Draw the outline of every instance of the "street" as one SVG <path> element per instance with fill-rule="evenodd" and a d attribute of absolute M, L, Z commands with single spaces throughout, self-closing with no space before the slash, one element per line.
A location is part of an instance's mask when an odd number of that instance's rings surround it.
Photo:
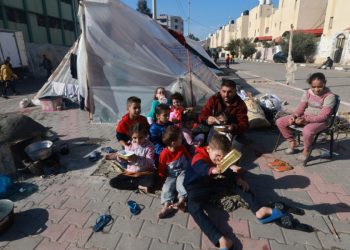
<path fill-rule="evenodd" d="M 343 103 L 341 104 L 348 104 L 348 108 L 350 109 L 350 72 L 345 72 L 333 70 L 326 70 L 318 69 L 310 67 L 298 67 L 295 77 L 296 81 L 295 85 L 291 85 L 291 87 L 295 87 L 299 89 L 305 89 L 309 86 L 306 82 L 307 77 L 311 74 L 316 72 L 320 72 L 324 73 L 328 81 L 327 85 L 331 90 L 335 94 L 339 95 Z M 284 64 L 269 63 L 265 63 L 246 61 L 239 61 L 235 64 L 230 67 L 238 71 L 237 73 L 243 78 L 249 78 L 258 76 L 270 80 L 282 83 L 285 83 L 285 72 L 286 72 Z"/>

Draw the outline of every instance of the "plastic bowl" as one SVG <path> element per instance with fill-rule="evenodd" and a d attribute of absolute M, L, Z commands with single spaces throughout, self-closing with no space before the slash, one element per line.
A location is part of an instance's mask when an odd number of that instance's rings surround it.
<path fill-rule="evenodd" d="M 30 158 L 32 161 L 43 160 L 47 159 L 48 158 L 52 155 L 52 145 L 53 145 L 52 141 L 46 140 L 44 141 L 40 141 L 33 143 L 29 145 L 24 149 L 26 153 Z"/>

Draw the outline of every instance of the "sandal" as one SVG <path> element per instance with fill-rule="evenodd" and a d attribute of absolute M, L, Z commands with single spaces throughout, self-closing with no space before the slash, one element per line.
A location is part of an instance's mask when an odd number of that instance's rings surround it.
<path fill-rule="evenodd" d="M 92 227 L 94 228 L 92 228 L 94 232 L 97 232 L 102 231 L 105 226 L 113 219 L 111 215 L 107 214 L 106 214 L 99 216 L 96 221 L 96 224 Z"/>
<path fill-rule="evenodd" d="M 302 223 L 297 219 L 293 218 L 294 217 L 290 214 L 286 214 L 279 219 L 281 220 L 276 221 L 276 224 L 284 228 L 295 230 L 297 230 L 310 233 L 315 231 L 315 230 L 312 226 Z"/>
<path fill-rule="evenodd" d="M 163 206 L 163 207 L 159 213 L 158 214 L 158 218 L 161 219 L 165 218 L 174 212 L 176 210 L 171 206 L 173 205 L 169 205 L 167 206 Z"/>
<path fill-rule="evenodd" d="M 136 202 L 132 200 L 129 200 L 127 203 L 128 206 L 130 211 L 132 214 L 133 215 L 138 215 L 141 211 L 142 210 L 139 204 Z"/>
<path fill-rule="evenodd" d="M 279 219 L 286 214 L 282 211 L 278 209 L 274 208 L 273 210 L 272 208 L 272 214 L 270 216 L 260 219 L 258 219 L 258 222 L 262 224 L 270 223 L 271 222 L 275 221 Z"/>

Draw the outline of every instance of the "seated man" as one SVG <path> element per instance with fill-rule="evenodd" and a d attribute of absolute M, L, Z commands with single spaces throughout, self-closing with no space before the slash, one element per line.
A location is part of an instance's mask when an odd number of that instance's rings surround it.
<path fill-rule="evenodd" d="M 327 60 L 318 68 L 323 69 L 329 69 L 327 68 L 331 69 L 333 65 L 333 60 L 329 57 L 327 57 Z"/>
<path fill-rule="evenodd" d="M 237 135 L 241 135 L 248 129 L 249 125 L 247 113 L 247 109 L 246 105 L 242 99 L 237 95 L 236 90 L 236 84 L 233 80 L 227 79 L 223 79 L 221 85 L 220 92 L 210 97 L 201 111 L 199 117 L 199 122 L 203 124 L 207 125 L 211 127 L 211 132 L 209 132 L 208 141 L 213 133 L 212 127 L 215 125 L 225 125 L 225 131 L 231 140 Z"/>

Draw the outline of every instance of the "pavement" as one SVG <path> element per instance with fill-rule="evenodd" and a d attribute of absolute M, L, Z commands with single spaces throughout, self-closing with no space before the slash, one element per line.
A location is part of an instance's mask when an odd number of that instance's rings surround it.
<path fill-rule="evenodd" d="M 108 177 L 93 175 L 101 161 L 93 163 L 88 160 L 88 154 L 105 146 L 119 147 L 114 138 L 114 124 L 93 124 L 89 122 L 87 113 L 77 109 L 70 109 L 57 112 L 42 112 L 39 106 L 19 110 L 18 103 L 23 97 L 32 97 L 43 82 L 34 80 L 29 83 L 18 84 L 17 89 L 23 94 L 6 100 L 0 99 L 0 113 L 14 112 L 25 114 L 48 127 L 58 134 L 60 139 L 57 143 L 68 143 L 71 153 L 60 157 L 62 168 L 59 174 L 45 177 L 19 176 L 18 180 L 27 190 L 12 197 L 15 202 L 15 220 L 13 226 L 5 233 L 0 236 L 0 249 L 124 249 L 177 249 L 181 250 L 200 249 L 216 249 L 201 231 L 188 213 L 179 213 L 168 219 L 157 220 L 157 214 L 160 208 L 160 199 L 152 195 L 139 194 L 128 191 L 119 191 L 110 187 Z M 295 216 L 302 222 L 311 225 L 316 229 L 314 233 L 308 233 L 281 228 L 275 224 L 262 225 L 257 222 L 253 214 L 248 210 L 240 208 L 233 212 L 227 213 L 216 208 L 208 208 L 208 212 L 217 226 L 227 235 L 236 238 L 236 249 L 253 250 L 278 250 L 301 249 L 305 250 L 326 249 L 350 249 L 350 186 L 349 149 L 349 140 L 346 135 L 340 134 L 335 144 L 335 157 L 331 160 L 319 158 L 326 151 L 327 143 L 318 145 L 309 164 L 304 168 L 296 161 L 295 156 L 285 156 L 282 151 L 287 146 L 283 142 L 276 153 L 271 153 L 277 137 L 276 129 L 248 131 L 241 165 L 250 171 L 245 177 L 261 201 L 282 201 L 305 210 L 305 216 Z M 300 98 L 302 92 L 259 76 L 257 72 L 254 77 L 241 65 L 233 65 L 231 77 L 236 79 L 247 90 L 258 96 L 272 91 L 290 104 L 283 107 L 288 110 L 294 109 Z M 109 211 L 115 220 L 102 231 L 91 236 L 91 226 L 95 224 L 96 217 Z M 271 171 L 266 164 L 276 158 L 284 159 L 295 167 L 292 171 L 280 173 Z M 145 206 L 138 216 L 131 215 L 126 204 L 128 200 L 134 200 Z"/>

